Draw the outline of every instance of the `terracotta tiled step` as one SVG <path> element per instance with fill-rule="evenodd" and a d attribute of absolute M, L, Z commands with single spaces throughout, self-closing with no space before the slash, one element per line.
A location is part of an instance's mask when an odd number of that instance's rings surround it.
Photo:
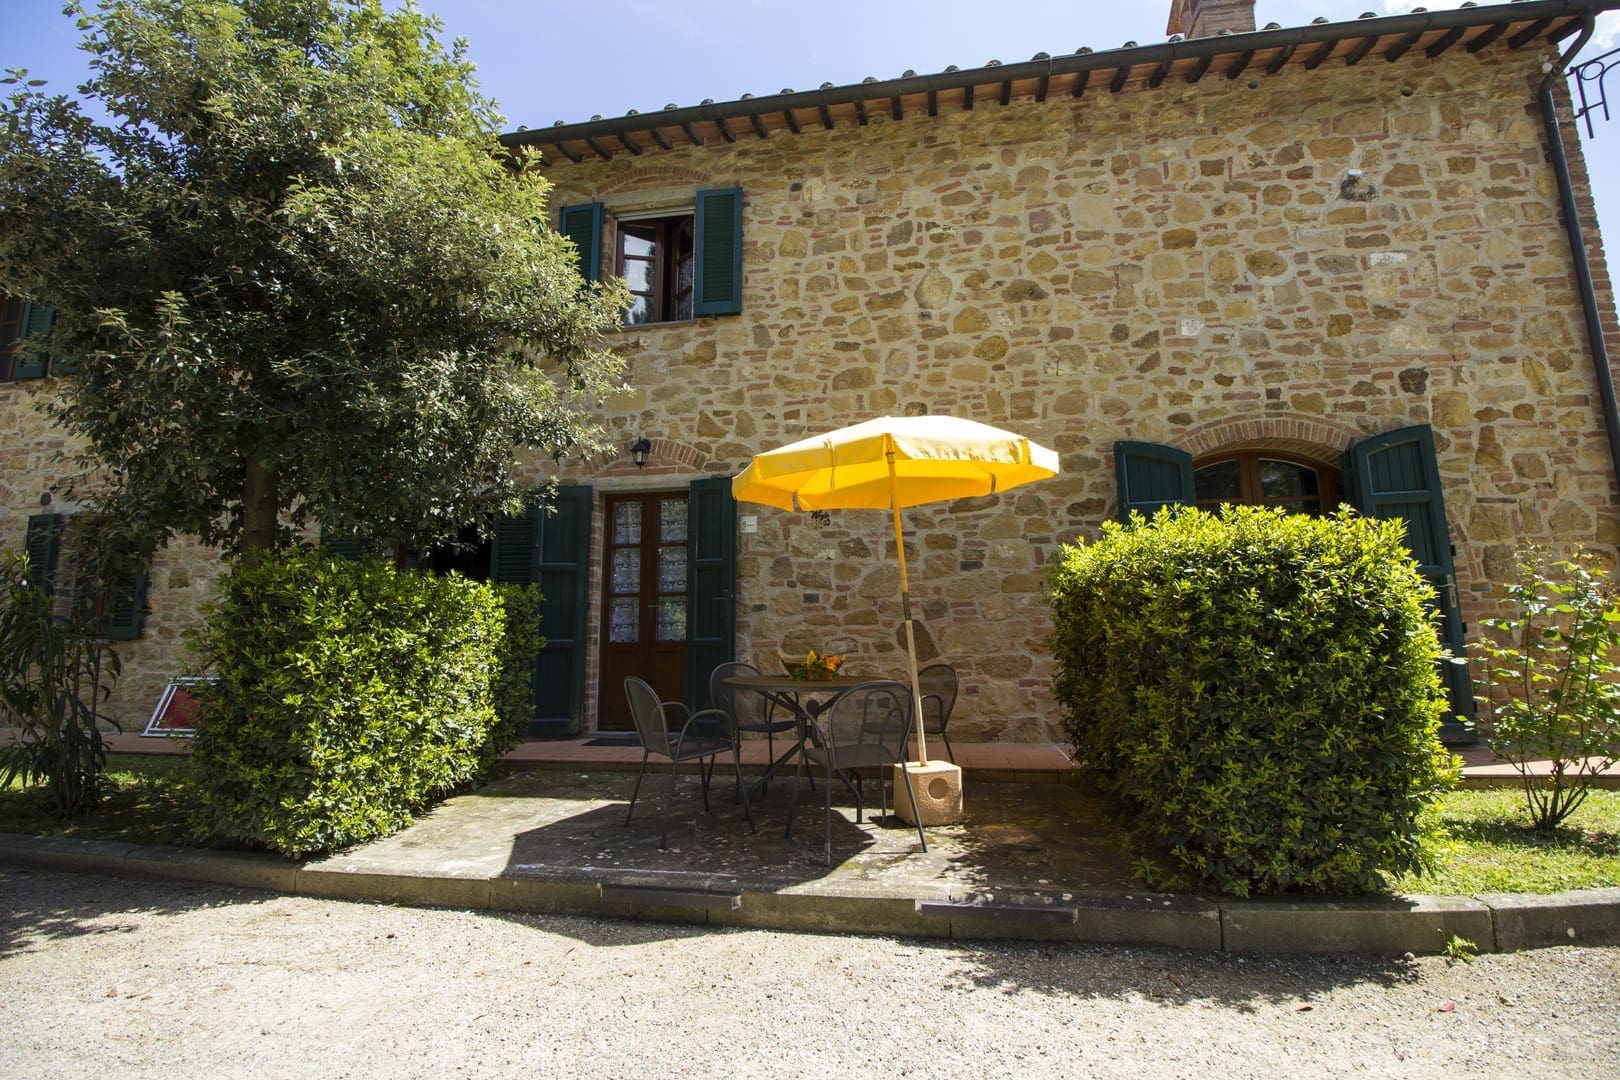
<path fill-rule="evenodd" d="M 959 763 L 970 778 L 981 781 L 1031 783 L 1066 782 L 1072 774 L 1072 763 L 1064 746 L 1057 743 L 976 743 L 953 741 Z M 594 769 L 635 769 L 642 761 L 639 746 L 593 746 L 596 735 L 569 738 L 525 740 L 503 759 L 517 765 L 577 765 Z M 1488 747 L 1476 747 L 1455 751 L 1463 762 L 1463 786 L 1484 786 L 1518 783 L 1518 774 L 1511 764 L 1494 760 Z M 189 744 L 185 738 L 147 737 L 132 733 L 114 733 L 105 737 L 113 752 L 160 754 L 188 753 Z M 743 766 L 749 771 L 761 771 L 767 763 L 767 745 L 764 739 L 748 739 L 743 744 Z M 1620 788 L 1620 764 L 1598 777 L 1597 786 Z M 949 759 L 938 740 L 929 742 L 930 758 Z M 0 740 L 9 740 L 10 733 L 0 728 Z M 775 751 L 780 754 L 786 745 L 778 739 Z M 1546 763 L 1539 763 L 1538 773 L 1546 773 Z"/>

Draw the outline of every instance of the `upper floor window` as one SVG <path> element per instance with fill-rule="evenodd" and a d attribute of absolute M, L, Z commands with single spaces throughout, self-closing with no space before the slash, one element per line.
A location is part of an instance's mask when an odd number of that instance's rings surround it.
<path fill-rule="evenodd" d="M 1202 507 L 1214 508 L 1222 504 L 1243 504 L 1279 507 L 1289 512 L 1320 516 L 1336 507 L 1340 497 L 1338 471 L 1327 467 L 1261 451 L 1247 451 L 1197 465 L 1193 472 L 1195 503 Z"/>
<path fill-rule="evenodd" d="M 578 251 L 580 272 L 587 281 L 599 280 L 604 272 L 604 254 L 611 256 L 611 271 L 626 280 L 633 299 L 625 317 L 626 326 L 688 320 L 699 317 L 740 313 L 742 290 L 742 191 L 738 188 L 697 191 L 691 206 L 616 213 L 602 203 L 577 204 L 562 208 L 558 230 L 573 241 Z"/>
<path fill-rule="evenodd" d="M 634 300 L 624 317 L 627 325 L 688 320 L 693 317 L 694 258 L 695 239 L 693 215 L 689 214 L 638 220 L 620 220 L 617 229 L 617 272 L 627 282 Z"/>

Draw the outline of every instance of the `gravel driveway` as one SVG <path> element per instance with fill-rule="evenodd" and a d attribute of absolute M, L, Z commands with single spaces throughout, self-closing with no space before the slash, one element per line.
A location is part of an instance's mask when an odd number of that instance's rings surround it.
<path fill-rule="evenodd" d="M 1338 1074 L 1612 1076 L 1620 1053 L 1620 949 L 1563 948 L 1458 962 L 1347 957 L 1273 959 L 1158 950 L 859 938 L 371 906 L 207 886 L 100 878 L 0 868 L 0 1076 L 263 1076 L 267 1077 L 501 1075 L 584 1077 L 743 1076 L 1238 1076 Z"/>

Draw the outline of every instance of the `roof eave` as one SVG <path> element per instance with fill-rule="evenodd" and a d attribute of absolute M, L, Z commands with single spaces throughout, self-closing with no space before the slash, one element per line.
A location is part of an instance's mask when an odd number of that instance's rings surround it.
<path fill-rule="evenodd" d="M 1391 37 L 1414 40 L 1432 32 L 1547 23 L 1537 36 L 1556 42 L 1579 29 L 1583 16 L 1620 8 L 1620 0 L 1517 0 L 1513 3 L 1220 35 L 1134 47 L 1045 58 L 1008 64 L 743 99 L 511 132 L 500 137 L 507 147 L 551 147 L 575 161 L 582 155 L 567 150 L 568 144 L 582 144 L 602 158 L 618 152 L 618 147 L 603 147 L 603 139 L 618 143 L 627 136 L 650 135 L 656 129 L 682 129 L 695 144 L 694 124 L 725 126 L 730 120 L 752 125 L 758 117 L 925 96 L 1045 78 L 1088 75 L 1103 71 L 1118 73 L 1151 66 L 1155 72 L 1167 72 L 1182 61 L 1213 60 L 1285 49 L 1291 63 L 1307 63 L 1306 47 Z"/>

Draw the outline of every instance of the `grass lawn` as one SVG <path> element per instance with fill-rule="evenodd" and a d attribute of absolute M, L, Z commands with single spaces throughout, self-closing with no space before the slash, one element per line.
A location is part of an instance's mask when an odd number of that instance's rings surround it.
<path fill-rule="evenodd" d="M 1620 885 L 1620 790 L 1595 790 L 1563 827 L 1551 835 L 1533 831 L 1518 787 L 1480 791 L 1456 791 L 1445 797 L 1438 810 L 1448 835 L 1435 875 L 1392 879 L 1392 887 L 1402 892 L 1459 895 L 1487 892 L 1549 893 L 1572 889 Z M 186 846 L 202 843 L 195 831 L 195 805 L 185 786 L 186 758 L 114 754 L 107 765 L 108 795 L 94 816 L 64 820 L 54 817 L 41 791 L 13 786 L 0 790 L 0 832 Z"/>
<path fill-rule="evenodd" d="M 110 754 L 104 774 L 107 785 L 101 806 L 91 816 L 63 819 L 56 816 L 41 788 L 25 789 L 16 783 L 0 789 L 0 832 L 118 841 L 138 844 L 211 847 L 239 850 L 244 846 L 202 836 L 197 824 L 197 806 L 188 789 L 186 777 L 189 759 L 183 755 Z M 497 763 L 490 780 L 501 779 L 511 774 L 510 767 Z"/>
<path fill-rule="evenodd" d="M 56 816 L 41 788 L 24 789 L 17 782 L 0 790 L 0 832 L 119 841 L 144 844 L 191 845 L 198 842 L 194 833 L 195 807 L 185 785 L 186 758 L 179 756 L 110 754 L 104 774 L 106 786 L 102 804 L 93 815 L 64 819 Z"/>
<path fill-rule="evenodd" d="M 1402 892 L 1438 894 L 1472 894 L 1484 892 L 1549 893 L 1572 889 L 1620 885 L 1620 790 L 1593 790 L 1578 810 L 1556 831 L 1547 835 L 1533 830 L 1520 787 L 1453 792 L 1443 799 L 1438 812 L 1449 836 L 1434 876 L 1397 878 L 1393 885 Z"/>

